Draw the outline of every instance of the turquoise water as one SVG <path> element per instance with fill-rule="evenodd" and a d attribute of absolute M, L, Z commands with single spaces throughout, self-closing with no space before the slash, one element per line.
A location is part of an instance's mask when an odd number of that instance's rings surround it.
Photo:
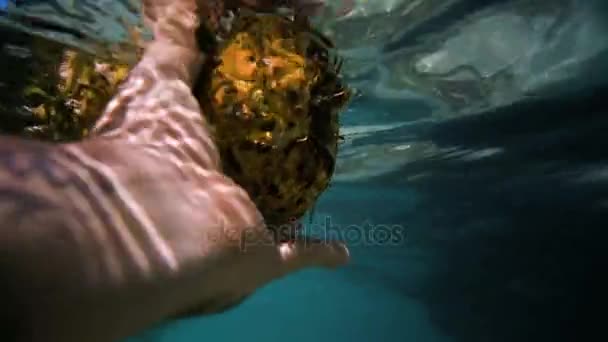
<path fill-rule="evenodd" d="M 423 160 L 366 181 L 338 182 L 322 198 L 315 213 L 315 222 L 330 216 L 333 224 L 343 229 L 370 220 L 375 224 L 397 224 L 405 229 L 405 238 L 398 243 L 386 244 L 352 242 L 352 265 L 334 272 L 315 270 L 298 273 L 264 288 L 238 308 L 218 316 L 195 318 L 161 326 L 129 341 L 196 341 L 201 340 L 240 341 L 246 338 L 268 341 L 390 341 L 570 341 L 602 333 L 601 315 L 595 316 L 603 306 L 599 300 L 607 284 L 602 278 L 606 260 L 605 237 L 607 183 L 605 177 L 606 155 L 603 142 L 608 123 L 601 95 L 608 88 L 596 88 L 567 98 L 542 100 L 497 111 L 492 119 L 482 116 L 473 116 L 430 127 L 408 127 L 400 132 L 402 137 L 412 130 L 447 144 L 473 150 L 489 144 L 503 151 L 484 158 L 446 156 Z M 407 179 L 422 171 L 431 174 L 413 181 Z M 536 119 L 529 119 L 529 113 L 536 113 Z M 382 137 L 368 137 L 377 141 Z"/>
<path fill-rule="evenodd" d="M 308 270 L 288 277 L 264 288 L 238 308 L 221 315 L 205 318 L 199 317 L 163 326 L 131 341 L 188 341 L 201 340 L 238 341 L 248 338 L 256 340 L 277 341 L 288 338 L 292 341 L 374 341 L 378 340 L 445 341 L 450 340 L 434 327 L 429 316 L 428 308 L 418 299 L 403 292 L 401 286 L 415 288 L 420 280 L 415 279 L 426 272 L 431 260 L 415 251 L 416 247 L 407 249 L 407 241 L 389 246 L 359 245 L 353 237 L 351 246 L 353 265 L 339 271 Z M 373 188 L 355 185 L 342 185 L 334 188 L 324 196 L 315 215 L 318 219 L 327 215 L 324 210 L 331 210 L 332 224 L 343 226 L 358 224 L 371 217 L 378 222 L 406 224 L 397 217 L 414 204 L 409 192 L 380 186 Z M 389 201 L 395 204 L 388 208 L 374 207 L 380 201 Z M 352 215 L 352 209 L 357 209 L 358 215 Z M 376 264 L 378 260 L 383 260 L 381 265 Z"/>
<path fill-rule="evenodd" d="M 345 78 L 361 92 L 343 115 L 342 130 L 347 140 L 341 145 L 338 168 L 331 188 L 322 197 L 313 213 L 303 221 L 316 234 L 327 220 L 351 243 L 352 264 L 337 271 L 311 270 L 295 274 L 263 288 L 237 308 L 219 315 L 169 322 L 127 340 L 175 342 L 180 341 L 341 341 L 486 342 L 545 341 L 602 340 L 605 281 L 608 196 L 607 112 L 605 102 L 608 86 L 608 13 L 603 1 L 554 0 L 541 3 L 532 1 L 436 1 L 358 1 L 351 15 L 339 19 L 323 18 L 318 25 L 334 39 L 346 59 Z M 114 39 L 121 36 L 116 23 L 106 12 L 119 12 L 136 21 L 120 0 L 101 11 L 95 2 L 82 1 L 73 9 L 64 1 L 28 1 L 30 11 L 52 18 L 63 18 L 65 27 L 77 27 L 78 14 L 102 13 L 78 28 L 86 35 Z M 75 40 L 66 29 L 57 33 L 58 39 Z M 380 242 L 386 227 L 390 227 L 389 242 Z M 376 229 L 376 238 L 364 240 L 359 234 L 366 235 Z M 40 27 L 22 27 L 29 31 L 44 32 Z"/>

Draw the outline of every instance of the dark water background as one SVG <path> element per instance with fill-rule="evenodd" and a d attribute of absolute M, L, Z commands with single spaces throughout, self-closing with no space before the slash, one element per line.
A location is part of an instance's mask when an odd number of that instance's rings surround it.
<path fill-rule="evenodd" d="M 474 116 L 430 126 L 410 129 L 441 144 L 465 148 L 500 147 L 503 152 L 477 162 L 446 158 L 419 162 L 361 184 L 357 183 L 338 183 L 324 196 L 315 215 L 319 221 L 329 215 L 333 223 L 342 228 L 371 219 L 375 223 L 398 224 L 406 229 L 405 239 L 397 244 L 357 243 L 353 248 L 353 264 L 337 272 L 308 271 L 290 277 L 265 288 L 239 308 L 217 317 L 191 319 L 166 326 L 141 337 L 135 341 L 239 341 L 246 339 L 273 341 L 288 339 L 294 341 L 444 341 L 483 342 L 604 340 L 605 336 L 605 310 L 608 204 L 608 164 L 605 140 L 608 124 L 605 102 L 606 87 L 597 87 L 566 98 L 545 99 L 501 109 L 489 116 Z M 416 182 L 406 181 L 408 177 L 423 171 L 433 174 Z M 387 137 L 375 136 L 369 139 L 396 139 L 393 134 Z"/>
<path fill-rule="evenodd" d="M 486 342 L 606 340 L 605 318 L 608 260 L 608 147 L 606 136 L 608 129 L 607 89 L 600 56 L 595 71 L 586 75 L 589 81 L 570 90 L 551 93 L 480 113 L 437 121 L 413 120 L 412 124 L 356 140 L 353 147 L 416 141 L 430 141 L 444 152 L 413 160 L 390 172 L 361 181 L 336 181 L 317 206 L 312 220 L 316 228 L 329 219 L 337 232 L 383 230 L 380 225 L 397 226 L 403 235 L 392 242 L 364 241 L 356 234 L 348 237 L 352 245 L 353 261 L 348 267 L 334 272 L 309 270 L 276 282 L 264 288 L 238 308 L 217 316 L 196 317 L 163 325 L 128 340 L 173 342 L 182 341 L 343 341 Z M 393 115 L 431 110 L 417 103 L 393 102 L 363 98 L 354 102 L 350 111 L 353 123 L 371 117 L 371 123 L 380 123 L 373 113 L 388 112 Z M 433 29 L 453 16 L 443 15 L 387 46 L 387 50 L 413 43 L 417 35 Z M 454 11 L 472 11 L 501 1 L 462 2 Z M 391 163 L 388 158 L 376 161 Z"/>

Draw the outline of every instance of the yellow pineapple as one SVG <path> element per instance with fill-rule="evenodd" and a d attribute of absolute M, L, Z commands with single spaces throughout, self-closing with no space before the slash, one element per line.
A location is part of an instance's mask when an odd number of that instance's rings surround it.
<path fill-rule="evenodd" d="M 225 172 L 248 191 L 270 224 L 282 224 L 292 219 L 298 219 L 312 206 L 318 197 L 327 187 L 334 170 L 339 136 L 338 114 L 347 102 L 350 95 L 338 75 L 340 66 L 336 59 L 331 59 L 326 40 L 313 31 L 307 23 L 276 15 L 245 14 L 234 19 L 232 30 L 217 47 L 215 61 L 210 63 L 204 71 L 195 93 L 200 100 L 208 119 L 215 128 L 215 139 L 220 149 Z"/>

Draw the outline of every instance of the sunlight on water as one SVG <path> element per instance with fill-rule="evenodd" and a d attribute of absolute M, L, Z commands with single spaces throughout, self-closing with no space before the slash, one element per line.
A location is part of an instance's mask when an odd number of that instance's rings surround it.
<path fill-rule="evenodd" d="M 336 272 L 307 271 L 269 285 L 238 308 L 218 316 L 194 318 L 162 325 L 129 341 L 285 341 L 359 341 L 472 342 L 555 341 L 578 335 L 574 327 L 585 319 L 573 317 L 585 300 L 593 302 L 593 291 L 585 292 L 586 284 L 596 283 L 581 267 L 597 274 L 605 254 L 598 222 L 605 219 L 608 188 L 604 137 L 608 124 L 603 106 L 608 70 L 608 17 L 606 3 L 600 0 L 504 1 L 440 0 L 358 0 L 335 3 L 315 21 L 320 29 L 334 40 L 345 59 L 345 81 L 356 88 L 358 94 L 342 118 L 341 134 L 346 138 L 340 147 L 337 169 L 332 186 L 322 197 L 308 223 L 319 232 L 328 229 L 352 236 L 353 264 Z M 138 25 L 137 1 L 21 1 L 18 7 L 12 1 L 0 0 L 0 9 L 12 8 L 13 13 L 0 19 L 2 25 L 90 49 L 102 41 L 128 40 L 128 25 Z M 398 228 L 404 238 L 392 243 L 362 240 L 373 231 L 395 237 L 395 231 L 381 231 L 387 227 Z M 573 292 L 582 296 L 579 302 L 571 300 Z M 3 91 L 8 91 L 0 76 Z"/>

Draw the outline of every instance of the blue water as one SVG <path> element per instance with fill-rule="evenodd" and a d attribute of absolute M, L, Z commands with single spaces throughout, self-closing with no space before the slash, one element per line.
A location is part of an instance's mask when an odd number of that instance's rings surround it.
<path fill-rule="evenodd" d="M 334 271 L 314 270 L 304 271 L 276 282 L 262 289 L 240 307 L 218 316 L 205 318 L 199 317 L 163 326 L 132 341 L 196 341 L 201 340 L 240 341 L 244 338 L 268 341 L 282 341 L 287 338 L 291 341 L 354 341 L 399 340 L 439 342 L 449 340 L 435 328 L 429 317 L 428 308 L 418 299 L 403 292 L 398 286 L 408 283 L 413 286 L 417 273 L 424 273 L 426 265 L 430 260 L 407 260 L 401 257 L 406 251 L 408 241 L 388 246 L 367 246 L 353 241 L 352 252 L 353 264 L 342 270 Z M 337 185 L 322 199 L 315 217 L 327 217 L 326 213 L 319 211 L 330 210 L 333 225 L 344 227 L 360 223 L 369 218 L 382 222 L 406 225 L 397 217 L 413 205 L 411 195 L 408 191 L 379 186 L 375 188 L 357 185 Z M 378 201 L 387 201 L 394 204 L 387 208 Z M 351 214 L 355 208 L 359 215 Z M 381 259 L 383 264 L 376 264 Z"/>
<path fill-rule="evenodd" d="M 340 271 L 306 271 L 276 282 L 257 293 L 240 307 L 219 316 L 194 318 L 158 327 L 132 341 L 241 341 L 246 338 L 267 341 L 397 341 L 570 341 L 603 333 L 600 311 L 603 307 L 600 301 L 607 284 L 602 275 L 606 269 L 607 184 L 604 133 L 608 128 L 608 113 L 602 103 L 606 88 L 596 88 L 564 98 L 534 101 L 494 112 L 492 118 L 483 115 L 470 117 L 424 128 L 408 128 L 446 145 L 473 148 L 496 145 L 503 151 L 488 158 L 471 161 L 449 158 L 423 161 L 361 184 L 356 182 L 336 183 L 319 203 L 315 216 L 318 221 L 330 214 L 334 225 L 344 227 L 371 219 L 376 223 L 398 224 L 406 229 L 405 239 L 396 245 L 358 244 L 352 247 L 353 263 Z M 435 174 L 417 182 L 407 182 L 406 178 L 422 169 Z"/>
<path fill-rule="evenodd" d="M 341 171 L 317 205 L 308 228 L 314 231 L 328 219 L 341 233 L 357 226 L 359 233 L 385 226 L 397 227 L 401 235 L 389 244 L 351 239 L 352 264 L 335 271 L 307 270 L 265 286 L 238 307 L 220 315 L 192 318 L 166 323 L 131 338 L 127 342 L 244 341 L 289 341 L 352 342 L 383 341 L 426 342 L 490 342 L 606 340 L 604 296 L 608 285 L 603 276 L 607 271 L 608 211 L 608 112 L 606 108 L 608 52 L 589 53 L 584 69 L 573 68 L 576 63 L 584 63 L 568 54 L 598 44 L 566 32 L 564 40 L 543 45 L 518 45 L 518 41 L 491 40 L 498 48 L 510 44 L 525 50 L 504 79 L 505 84 L 484 83 L 479 88 L 497 87 L 484 101 L 534 83 L 527 78 L 548 79 L 559 65 L 572 74 L 580 73 L 576 81 L 536 88 L 512 101 L 466 115 L 449 115 L 440 119 L 432 115 L 435 104 L 417 99 L 388 99 L 370 95 L 355 99 L 341 123 L 347 127 L 409 123 L 353 139 L 341 149 L 341 158 L 348 159 L 353 151 L 366 151 L 367 164 Z M 421 49 L 424 34 L 441 32 L 443 25 L 476 10 L 511 5 L 533 12 L 538 2 L 509 0 L 462 1 L 450 10 L 428 20 L 384 47 L 383 54 L 402 49 Z M 375 146 L 397 146 L 432 142 L 432 153 L 415 155 L 393 154 Z M 467 97 L 472 83 L 436 83 L 437 87 Z M 551 24 L 543 16 L 537 21 L 525 21 L 518 29 Z M 342 177 L 353 170 L 374 176 L 355 178 Z M 416 89 L 424 94 L 429 81 L 420 77 Z M 563 7 L 566 14 L 577 13 L 577 7 Z M 560 35 L 558 25 L 545 36 Z M 378 76 L 375 68 L 360 78 Z M 554 0 L 555 9 L 569 1 Z M 533 49 L 540 52 L 538 58 L 528 56 Z M 530 66 L 516 64 L 529 57 Z M 526 40 L 527 35 L 513 34 L 517 39 Z M 476 60 L 483 68 L 492 63 Z M 583 26 L 584 22 L 576 22 L 569 27 Z M 377 88 L 370 81 L 369 92 Z"/>

